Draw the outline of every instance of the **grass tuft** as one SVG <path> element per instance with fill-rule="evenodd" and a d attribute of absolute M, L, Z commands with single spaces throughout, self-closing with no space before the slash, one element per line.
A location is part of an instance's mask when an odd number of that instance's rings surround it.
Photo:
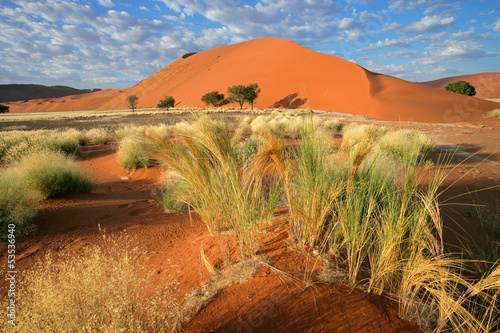
<path fill-rule="evenodd" d="M 486 116 L 486 117 L 490 117 L 500 119 L 500 109 L 494 109 L 496 110 L 489 111 Z"/>

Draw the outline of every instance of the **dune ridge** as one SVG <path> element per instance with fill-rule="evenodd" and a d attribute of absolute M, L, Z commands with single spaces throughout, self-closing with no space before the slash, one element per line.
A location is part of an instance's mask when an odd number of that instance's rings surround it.
<path fill-rule="evenodd" d="M 126 109 L 125 97 L 135 93 L 139 98 L 139 108 L 154 107 L 166 94 L 175 97 L 177 107 L 204 107 L 200 97 L 205 93 L 215 90 L 226 94 L 227 87 L 238 84 L 258 83 L 262 91 L 255 103 L 255 107 L 309 108 L 319 110 L 356 114 L 383 120 L 419 121 L 424 122 L 443 122 L 476 121 L 481 119 L 486 112 L 500 107 L 498 103 L 463 96 L 369 71 L 353 63 L 340 58 L 310 50 L 288 40 L 267 37 L 211 49 L 180 58 L 130 88 L 123 90 L 108 90 L 90 94 L 84 97 L 68 99 L 61 103 L 58 99 L 37 102 L 40 110 L 45 107 L 44 111 L 74 110 L 78 108 L 104 110 Z M 11 111 L 26 110 L 34 111 L 38 109 L 29 103 L 21 104 Z"/>

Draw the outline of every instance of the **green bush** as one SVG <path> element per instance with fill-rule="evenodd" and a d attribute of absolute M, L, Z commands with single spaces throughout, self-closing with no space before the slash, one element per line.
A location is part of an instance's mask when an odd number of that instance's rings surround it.
<path fill-rule="evenodd" d="M 472 86 L 469 82 L 463 81 L 457 81 L 455 82 L 449 83 L 445 88 L 445 90 L 465 95 L 470 96 L 474 96 L 476 95 L 476 91 L 474 86 Z"/>
<path fill-rule="evenodd" d="M 158 108 L 165 108 L 168 110 L 169 108 L 173 108 L 175 104 L 175 99 L 171 96 L 165 96 L 162 100 L 161 99 L 157 105 Z"/>

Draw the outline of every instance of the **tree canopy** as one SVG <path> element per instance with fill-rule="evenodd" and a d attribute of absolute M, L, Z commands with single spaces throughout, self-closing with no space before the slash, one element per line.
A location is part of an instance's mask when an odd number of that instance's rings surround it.
<path fill-rule="evenodd" d="M 127 106 L 131 109 L 132 109 L 132 113 L 137 107 L 139 98 L 134 94 L 127 96 L 126 99 Z"/>
<path fill-rule="evenodd" d="M 9 107 L 5 105 L 0 104 L 0 113 L 8 113 L 9 111 Z"/>
<path fill-rule="evenodd" d="M 167 108 L 167 110 L 170 108 L 174 107 L 175 103 L 175 99 L 171 96 L 165 96 L 162 100 L 161 99 L 157 105 L 158 108 Z"/>
<path fill-rule="evenodd" d="M 221 106 L 224 100 L 224 94 L 221 94 L 217 91 L 213 91 L 208 93 L 207 93 L 201 97 L 201 101 L 205 103 L 207 105 L 212 105 L 215 107 Z"/>
<path fill-rule="evenodd" d="M 470 96 L 472 96 L 476 95 L 476 91 L 474 86 L 472 86 L 469 82 L 463 81 L 457 81 L 455 82 L 449 83 L 445 88 L 445 90 L 465 95 Z"/>
<path fill-rule="evenodd" d="M 232 103 L 240 103 L 240 109 L 242 109 L 245 102 L 250 103 L 253 109 L 254 102 L 258 97 L 261 91 L 256 82 L 247 86 L 241 85 L 235 85 L 228 88 L 228 100 Z"/>

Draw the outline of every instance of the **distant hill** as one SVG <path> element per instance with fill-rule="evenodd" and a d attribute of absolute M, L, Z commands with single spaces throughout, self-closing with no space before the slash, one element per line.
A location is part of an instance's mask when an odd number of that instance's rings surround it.
<path fill-rule="evenodd" d="M 9 84 L 5 85 L 0 85 L 0 102 L 5 102 L 22 101 L 35 99 L 54 98 L 63 97 L 71 95 L 83 94 L 102 90 L 100 89 L 78 89 L 65 86 L 49 86 L 30 84 Z"/>
<path fill-rule="evenodd" d="M 110 89 L 82 95 L 8 103 L 11 112 L 24 112 L 82 110 L 106 110 L 127 109 L 125 97 L 134 93 L 139 99 L 138 108 L 155 107 L 164 96 L 174 96 L 177 106 L 204 107 L 200 97 L 205 93 L 216 90 L 225 94 L 229 86 L 242 84 L 258 83 L 261 93 L 255 103 L 257 108 L 304 108 L 362 115 L 384 120 L 431 122 L 445 123 L 481 120 L 488 111 L 499 108 L 497 103 L 433 88 L 421 84 L 407 81 L 383 74 L 374 73 L 344 59 L 310 50 L 288 40 L 277 38 L 262 38 L 185 55 L 128 89 Z M 486 86 L 493 85 L 486 79 Z"/>
<path fill-rule="evenodd" d="M 481 98 L 500 98 L 500 72 L 484 72 L 486 73 L 481 73 L 469 75 L 465 75 L 442 78 L 437 80 L 422 82 L 419 83 L 435 88 L 444 89 L 447 84 L 458 81 L 466 81 L 475 87 L 476 91 L 476 97 Z"/>

